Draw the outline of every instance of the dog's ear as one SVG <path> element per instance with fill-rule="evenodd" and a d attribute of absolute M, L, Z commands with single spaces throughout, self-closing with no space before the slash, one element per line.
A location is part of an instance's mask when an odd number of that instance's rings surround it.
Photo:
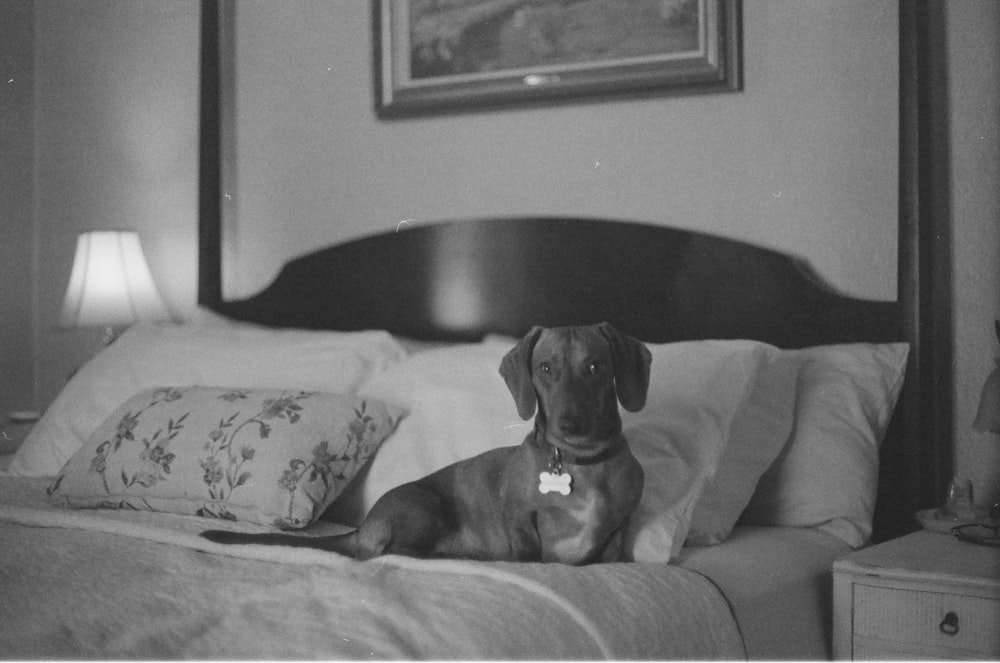
<path fill-rule="evenodd" d="M 604 322 L 597 326 L 599 331 L 607 340 L 612 350 L 614 362 L 614 374 L 618 398 L 621 404 L 627 411 L 634 412 L 643 408 L 646 401 L 650 375 L 651 353 L 645 345 L 633 337 L 620 333 L 610 323 Z"/>
<path fill-rule="evenodd" d="M 500 366 L 499 372 L 504 379 L 515 401 L 519 415 L 527 421 L 534 415 L 537 399 L 532 379 L 532 373 L 531 360 L 534 347 L 544 328 L 536 326 L 532 328 L 522 340 L 504 356 Z"/>

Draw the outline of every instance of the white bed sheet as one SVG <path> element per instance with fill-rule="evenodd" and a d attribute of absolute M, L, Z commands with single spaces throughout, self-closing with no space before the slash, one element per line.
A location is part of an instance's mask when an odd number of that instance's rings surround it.
<path fill-rule="evenodd" d="M 685 547 L 676 564 L 706 575 L 720 588 L 730 602 L 741 629 L 749 660 L 774 660 L 778 659 L 811 660 L 831 658 L 832 616 L 832 564 L 836 558 L 851 551 L 848 545 L 833 535 L 810 528 L 737 526 L 723 544 L 705 547 Z"/>

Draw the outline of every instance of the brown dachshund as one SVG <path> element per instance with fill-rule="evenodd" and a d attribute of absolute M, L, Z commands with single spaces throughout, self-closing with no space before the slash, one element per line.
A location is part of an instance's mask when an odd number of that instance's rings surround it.
<path fill-rule="evenodd" d="M 448 466 L 418 480 L 391 489 L 378 500 L 356 531 L 339 536 L 307 537 L 284 534 L 251 534 L 211 531 L 202 534 L 210 540 L 222 543 L 276 544 L 320 548 L 363 559 L 385 554 L 489 560 L 539 561 L 581 564 L 622 559 L 625 532 L 630 516 L 643 494 L 643 472 L 622 434 L 618 403 L 631 412 L 645 406 L 651 356 L 645 345 L 604 323 L 584 327 L 534 328 L 503 358 L 500 371 L 514 398 L 520 417 L 529 420 L 537 408 L 534 429 L 519 446 L 498 448 Z"/>

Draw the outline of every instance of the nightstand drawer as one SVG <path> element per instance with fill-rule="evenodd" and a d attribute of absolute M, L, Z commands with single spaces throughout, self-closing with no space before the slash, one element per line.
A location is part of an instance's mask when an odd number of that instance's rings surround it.
<path fill-rule="evenodd" d="M 973 596 L 873 586 L 857 583 L 854 587 L 854 636 L 864 638 L 870 646 L 873 639 L 881 640 L 888 649 L 901 652 L 913 645 L 913 653 L 937 654 L 943 657 L 965 655 L 1000 656 L 1000 600 Z"/>

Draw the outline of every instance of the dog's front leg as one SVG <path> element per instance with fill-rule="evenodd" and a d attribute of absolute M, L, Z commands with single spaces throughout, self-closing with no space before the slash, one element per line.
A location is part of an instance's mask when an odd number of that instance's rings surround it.
<path fill-rule="evenodd" d="M 586 511 L 570 512 L 558 507 L 550 507 L 537 510 L 536 526 L 541 547 L 541 561 L 546 562 L 554 562 L 573 565 L 589 564 L 599 560 L 606 542 L 602 534 L 595 529 L 588 520 Z"/>
<path fill-rule="evenodd" d="M 628 518 L 624 523 L 615 530 L 612 533 L 601 552 L 600 562 L 618 562 L 625 561 L 625 537 L 628 527 Z"/>

